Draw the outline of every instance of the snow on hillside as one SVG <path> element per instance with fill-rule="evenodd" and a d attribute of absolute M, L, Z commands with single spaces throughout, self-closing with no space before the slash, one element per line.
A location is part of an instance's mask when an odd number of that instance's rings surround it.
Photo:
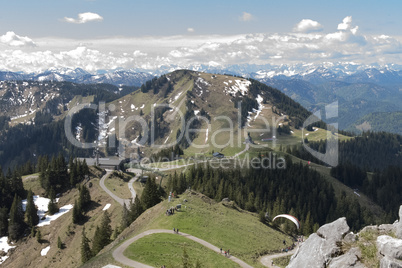
<path fill-rule="evenodd" d="M 49 250 L 50 250 L 50 246 L 47 246 L 47 247 L 41 250 L 41 256 L 46 256 Z"/>
<path fill-rule="evenodd" d="M 13 246 L 9 245 L 7 241 L 8 241 L 8 237 L 6 236 L 2 237 L 0 237 L 0 251 L 4 251 L 6 254 L 11 248 L 15 248 L 15 246 Z M 5 261 L 8 257 L 9 256 L 0 256 L 0 264 Z"/>
<path fill-rule="evenodd" d="M 50 199 L 36 195 L 34 197 L 33 195 L 34 202 L 38 209 L 39 222 L 38 227 L 44 226 L 50 224 L 50 222 L 55 220 L 66 213 L 73 208 L 73 205 L 69 204 L 64 206 L 60 208 L 58 212 L 53 215 L 46 215 L 46 217 L 44 220 L 43 218 L 48 209 L 48 205 L 50 201 Z M 25 200 L 22 200 L 22 206 L 24 211 L 25 211 L 27 203 L 27 199 L 23 199 Z M 56 199 L 57 203 L 58 199 Z"/>
<path fill-rule="evenodd" d="M 250 86 L 251 82 L 247 80 L 243 79 L 244 80 L 236 80 L 234 81 L 234 85 L 229 86 L 226 81 L 225 85 L 228 85 L 228 86 L 225 86 L 225 93 L 228 94 L 236 95 L 237 92 L 239 92 L 243 95 L 246 95 L 248 91 L 248 87 Z M 228 81 L 231 82 L 233 81 Z M 232 82 L 231 84 L 233 84 Z"/>

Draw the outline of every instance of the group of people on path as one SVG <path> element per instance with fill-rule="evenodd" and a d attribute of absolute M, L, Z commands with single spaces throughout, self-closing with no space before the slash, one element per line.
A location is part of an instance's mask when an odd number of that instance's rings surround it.
<path fill-rule="evenodd" d="M 166 214 L 167 216 L 174 215 L 175 211 L 177 211 L 177 208 L 171 207 L 173 208 L 167 209 Z"/>
<path fill-rule="evenodd" d="M 222 248 L 220 248 L 220 253 L 222 254 L 223 252 L 225 256 L 229 257 L 230 255 L 230 249 L 229 249 L 226 251 L 222 251 Z"/>
<path fill-rule="evenodd" d="M 179 233 L 179 229 L 177 228 L 173 228 L 174 233 L 178 233 L 177 234 Z"/>

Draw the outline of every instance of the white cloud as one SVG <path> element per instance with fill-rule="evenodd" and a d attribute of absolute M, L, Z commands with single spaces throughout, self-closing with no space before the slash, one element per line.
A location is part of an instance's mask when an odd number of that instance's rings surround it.
<path fill-rule="evenodd" d="M 32 47 L 37 45 L 33 42 L 33 40 L 28 37 L 26 37 L 20 36 L 11 31 L 9 31 L 4 35 L 0 36 L 0 42 L 4 44 L 6 44 L 13 47 L 19 47 L 30 46 Z"/>
<path fill-rule="evenodd" d="M 66 17 L 64 17 L 64 21 L 70 23 L 81 24 L 93 21 L 102 21 L 103 19 L 103 17 L 98 14 L 90 12 L 87 12 L 83 13 L 79 13 L 77 19 Z"/>
<path fill-rule="evenodd" d="M 187 28 L 187 31 L 191 33 L 195 31 L 194 28 Z"/>
<path fill-rule="evenodd" d="M 402 65 L 402 36 L 368 35 L 362 35 L 349 19 L 341 23 L 349 25 L 330 33 L 302 32 L 267 34 L 262 33 L 224 36 L 189 35 L 157 37 L 111 38 L 80 40 L 49 38 L 35 39 L 36 47 L 20 46 L 10 46 L 4 50 L 5 45 L 0 47 L 0 69 L 15 71 L 35 72 L 53 67 L 65 67 L 74 68 L 79 67 L 91 72 L 100 69 L 128 68 L 157 69 L 171 70 L 177 67 L 184 68 L 191 66 L 210 65 L 223 66 L 233 64 L 281 64 L 334 62 L 343 61 L 370 64 L 378 61 Z M 6 34 L 7 38 L 1 38 L 1 43 L 10 44 L 13 34 Z"/>
<path fill-rule="evenodd" d="M 316 31 L 321 31 L 323 28 L 321 24 L 316 21 L 314 21 L 310 19 L 303 19 L 295 26 L 294 31 L 298 32 L 307 33 L 313 32 Z"/>
<path fill-rule="evenodd" d="M 341 30 L 347 30 L 351 28 L 352 18 L 352 16 L 348 16 L 344 18 L 342 23 L 338 24 L 338 28 L 336 29 Z"/>
<path fill-rule="evenodd" d="M 238 18 L 242 21 L 249 21 L 253 19 L 254 18 L 252 14 L 245 12 L 243 12 L 241 16 Z"/>

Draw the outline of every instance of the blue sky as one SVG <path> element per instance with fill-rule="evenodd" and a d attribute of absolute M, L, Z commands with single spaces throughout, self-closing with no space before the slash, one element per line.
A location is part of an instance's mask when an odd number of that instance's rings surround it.
<path fill-rule="evenodd" d="M 326 61 L 351 61 L 367 64 L 377 62 L 381 64 L 402 63 L 401 51 L 402 21 L 400 14 L 402 7 L 402 1 L 362 1 L 358 0 L 340 1 L 275 1 L 269 0 L 243 1 L 181 1 L 79 0 L 16 0 L 3 2 L 0 17 L 0 60 L 7 63 L 0 63 L 0 69 L 20 70 L 32 70 L 53 67 L 73 67 L 74 62 L 86 69 L 107 68 L 106 63 L 112 61 L 111 68 L 133 68 L 141 66 L 154 68 L 163 64 L 185 64 L 191 62 L 202 64 L 227 64 L 242 63 L 269 64 L 293 63 L 311 60 L 315 62 Z M 93 64 L 96 57 L 109 59 L 104 63 Z M 338 27 L 345 18 L 349 18 L 345 29 Z M 133 57 L 127 61 L 122 59 L 128 55 Z M 44 55 L 49 63 L 43 60 Z"/>

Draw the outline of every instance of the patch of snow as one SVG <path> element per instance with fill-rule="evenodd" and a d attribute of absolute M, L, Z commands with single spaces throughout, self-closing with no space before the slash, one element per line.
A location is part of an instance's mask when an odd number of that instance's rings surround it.
<path fill-rule="evenodd" d="M 8 237 L 6 236 L 2 237 L 0 237 L 0 251 L 4 251 L 6 254 L 11 248 L 15 248 L 17 246 L 13 246 L 9 245 L 7 241 L 8 241 Z M 2 256 L 4 257 L 0 257 L 0 264 L 5 261 L 8 257 L 9 256 Z"/>
<path fill-rule="evenodd" d="M 290 131 L 293 135 L 294 132 L 291 130 Z"/>
<path fill-rule="evenodd" d="M 354 193 L 355 194 L 360 197 L 360 193 L 359 195 L 355 190 Z"/>
<path fill-rule="evenodd" d="M 145 104 L 144 104 L 139 108 L 142 109 L 145 107 Z"/>
<path fill-rule="evenodd" d="M 131 104 L 131 110 L 134 110 L 136 108 L 134 104 Z"/>
<path fill-rule="evenodd" d="M 176 102 L 177 98 L 178 99 L 183 92 L 178 93 L 174 98 Z"/>
<path fill-rule="evenodd" d="M 105 205 L 105 206 L 102 210 L 104 211 L 110 208 L 111 204 L 109 203 Z"/>
<path fill-rule="evenodd" d="M 225 87 L 225 91 L 227 95 L 228 94 L 236 95 L 236 93 L 240 91 L 240 92 L 242 95 L 246 95 L 248 91 L 248 88 L 251 83 L 250 81 L 244 79 L 242 80 L 235 80 L 235 85 L 229 87 Z"/>
<path fill-rule="evenodd" d="M 37 195 L 35 195 L 33 196 L 34 204 L 37 206 L 38 210 L 38 215 L 40 220 L 45 214 L 45 213 L 48 209 L 48 205 L 50 201 L 50 199 L 49 198 L 41 197 Z M 23 200 L 22 201 L 22 207 L 24 211 L 26 210 L 27 200 L 25 199 Z M 57 203 L 57 200 L 56 201 Z"/>
<path fill-rule="evenodd" d="M 262 96 L 258 94 L 256 99 L 258 103 L 259 106 L 257 111 L 256 112 L 256 116 L 255 114 L 254 120 L 257 119 L 258 115 L 259 116 L 261 112 L 264 107 L 262 104 L 263 102 L 263 98 Z"/>
<path fill-rule="evenodd" d="M 197 116 L 199 114 L 200 110 L 194 110 L 194 114 Z"/>
<path fill-rule="evenodd" d="M 168 142 L 169 137 L 169 136 L 165 139 L 164 144 L 166 144 L 167 140 Z"/>
<path fill-rule="evenodd" d="M 223 83 L 227 86 L 229 85 L 228 82 L 224 81 Z"/>
<path fill-rule="evenodd" d="M 50 246 L 47 247 L 41 250 L 41 256 L 46 256 L 49 250 L 50 250 Z"/>
<path fill-rule="evenodd" d="M 59 212 L 58 212 L 53 215 L 47 215 L 45 219 L 44 220 L 40 220 L 39 224 L 37 226 L 39 227 L 47 225 L 51 224 L 50 223 L 50 222 L 55 220 L 61 216 L 69 212 L 73 207 L 73 205 L 71 204 L 69 204 L 62 207 L 60 207 Z"/>
<path fill-rule="evenodd" d="M 308 136 L 309 134 L 310 133 L 306 133 L 305 136 Z"/>

